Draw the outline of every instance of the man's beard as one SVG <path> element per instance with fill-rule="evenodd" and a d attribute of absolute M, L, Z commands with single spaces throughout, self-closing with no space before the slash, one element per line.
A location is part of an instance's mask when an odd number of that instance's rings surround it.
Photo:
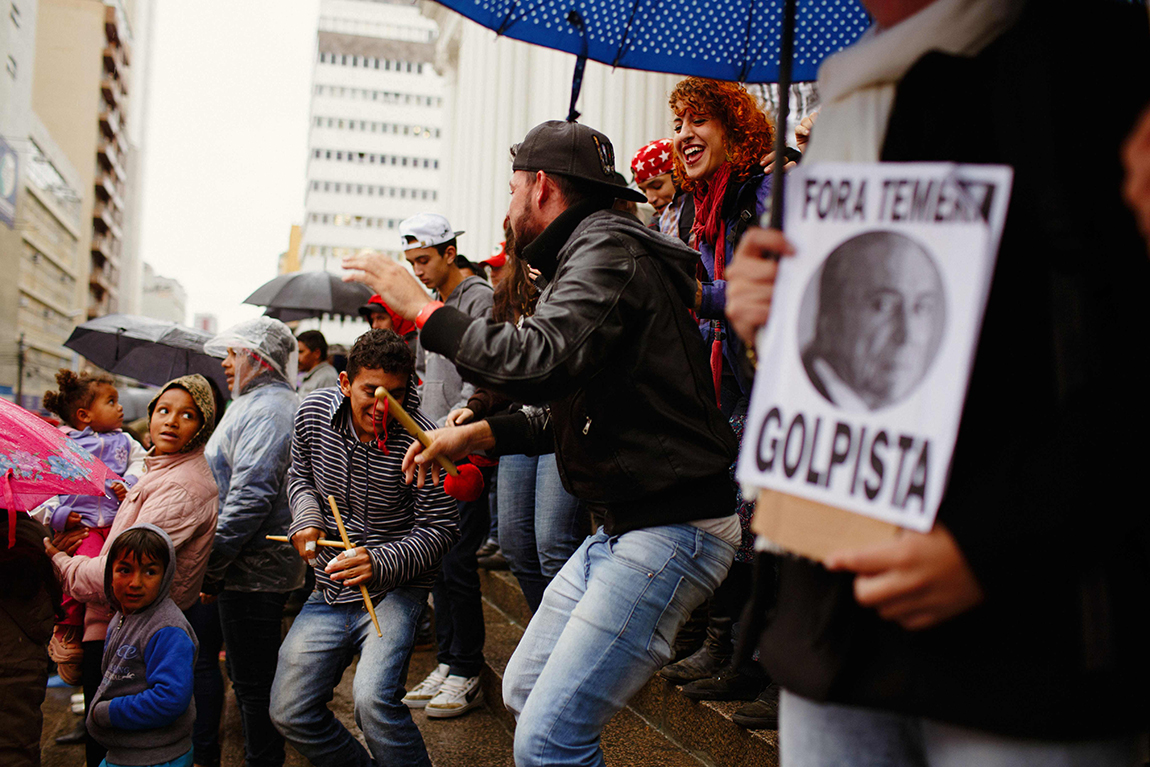
<path fill-rule="evenodd" d="M 527 211 L 522 211 L 516 216 L 510 219 L 510 227 L 514 240 L 514 246 L 516 254 L 522 254 L 524 249 L 530 245 L 541 233 L 542 229 L 534 224 L 528 215 Z"/>

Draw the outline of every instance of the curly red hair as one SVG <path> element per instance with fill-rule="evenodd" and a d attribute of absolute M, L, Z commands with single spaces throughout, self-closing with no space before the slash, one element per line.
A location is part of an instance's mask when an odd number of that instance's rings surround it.
<path fill-rule="evenodd" d="M 727 158 L 732 167 L 732 178 L 743 181 L 758 167 L 761 159 L 771 150 L 774 138 L 773 125 L 755 98 L 741 84 L 689 76 L 678 83 L 669 96 L 669 105 L 674 115 L 680 116 L 687 110 L 716 119 L 722 127 Z M 674 179 L 684 190 L 691 191 L 696 184 L 687 177 L 680 155 L 674 152 Z"/>

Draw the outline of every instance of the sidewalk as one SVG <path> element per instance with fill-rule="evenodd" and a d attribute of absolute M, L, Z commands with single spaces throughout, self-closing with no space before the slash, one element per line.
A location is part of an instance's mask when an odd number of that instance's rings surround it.
<path fill-rule="evenodd" d="M 415 722 L 424 736 L 434 767 L 512 767 L 512 741 L 509 733 L 486 707 L 456 719 L 429 721 L 421 711 L 413 711 Z M 80 719 L 70 711 L 70 695 L 79 688 L 49 689 L 43 706 L 44 722 L 42 741 L 43 767 L 84 767 L 84 746 L 57 746 L 54 741 L 56 736 L 70 731 Z M 222 767 L 243 767 L 243 745 L 239 713 L 228 682 L 223 725 L 223 750 Z M 351 695 L 354 665 L 345 672 L 331 705 L 337 716 L 356 733 Z M 435 655 L 432 650 L 413 654 L 408 680 L 409 687 L 419 683 L 435 666 Z M 288 745 L 286 765 L 290 767 L 306 767 L 309 762 Z"/>

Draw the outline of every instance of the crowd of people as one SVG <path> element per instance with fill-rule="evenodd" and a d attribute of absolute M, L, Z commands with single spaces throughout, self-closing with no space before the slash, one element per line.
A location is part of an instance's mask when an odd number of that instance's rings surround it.
<path fill-rule="evenodd" d="M 113 378 L 62 370 L 43 404 L 59 417 L 61 431 L 119 475 L 102 496 L 63 496 L 16 520 L 16 541 L 1 557 L 0 636 L 20 638 L 5 664 L 0 762 L 39 764 L 40 714 L 50 657 L 63 681 L 83 686 L 87 765 L 219 765 L 223 691 L 221 648 L 242 721 L 245 765 L 283 765 L 287 743 L 316 765 L 431 764 L 411 709 L 448 720 L 481 706 L 485 640 L 478 560 L 499 548 L 533 615 L 503 674 L 502 702 L 514 716 L 516 765 L 603 765 L 602 728 L 656 673 L 694 699 L 742 701 L 733 719 L 747 728 L 778 728 L 782 765 L 1135 765 L 1146 761 L 1150 531 L 1132 482 L 1148 456 L 1139 438 L 1150 414 L 1130 357 L 1150 339 L 1150 24 L 1143 6 L 1056 0 L 865 0 L 876 28 L 821 67 L 822 110 L 801 120 L 788 161 L 950 161 L 1011 166 L 1014 185 L 947 486 L 934 529 L 814 560 L 782 554 L 750 529 L 756 507 L 737 490 L 734 473 L 756 371 L 754 334 L 769 321 L 778 263 L 796 251 L 781 231 L 759 227 L 778 179 L 769 169 L 777 126 L 742 85 L 687 77 L 668 96 L 670 134 L 639 149 L 621 179 L 609 136 L 577 122 L 544 121 L 512 148 L 505 240 L 485 262 L 459 254 L 461 232 L 439 213 L 420 213 L 399 224 L 405 264 L 368 252 L 344 259 L 347 276 L 377 291 L 360 312 L 371 327 L 338 359 L 319 330 L 298 333 L 264 316 L 218 334 L 205 349 L 221 358 L 230 392 L 199 374 L 178 377 L 156 391 L 140 441 L 126 431 Z M 808 361 L 811 378 L 865 390 L 835 351 L 866 340 L 830 323 Z M 1106 108 L 1076 137 L 1058 93 L 1091 93 Z M 334 689 L 355 658 L 354 702 L 359 738 L 329 708 Z M 462 494 L 441 477 L 442 459 L 473 466 L 483 490 Z M 436 668 L 408 689 L 405 678 L 414 646 L 435 646 Z M 401 426 L 393 401 L 430 437 L 426 445 Z M 1089 161 L 1059 162 L 1089 142 Z"/>

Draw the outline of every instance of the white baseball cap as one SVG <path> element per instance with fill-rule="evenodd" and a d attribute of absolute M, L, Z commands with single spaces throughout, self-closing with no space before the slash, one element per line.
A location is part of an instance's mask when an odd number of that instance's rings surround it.
<path fill-rule="evenodd" d="M 446 243 L 464 233 L 464 231 L 454 231 L 445 217 L 439 214 L 429 213 L 419 213 L 400 222 L 399 229 L 402 250 L 406 251 L 417 248 L 424 248 Z M 408 237 L 414 238 L 414 241 L 408 241 Z"/>

